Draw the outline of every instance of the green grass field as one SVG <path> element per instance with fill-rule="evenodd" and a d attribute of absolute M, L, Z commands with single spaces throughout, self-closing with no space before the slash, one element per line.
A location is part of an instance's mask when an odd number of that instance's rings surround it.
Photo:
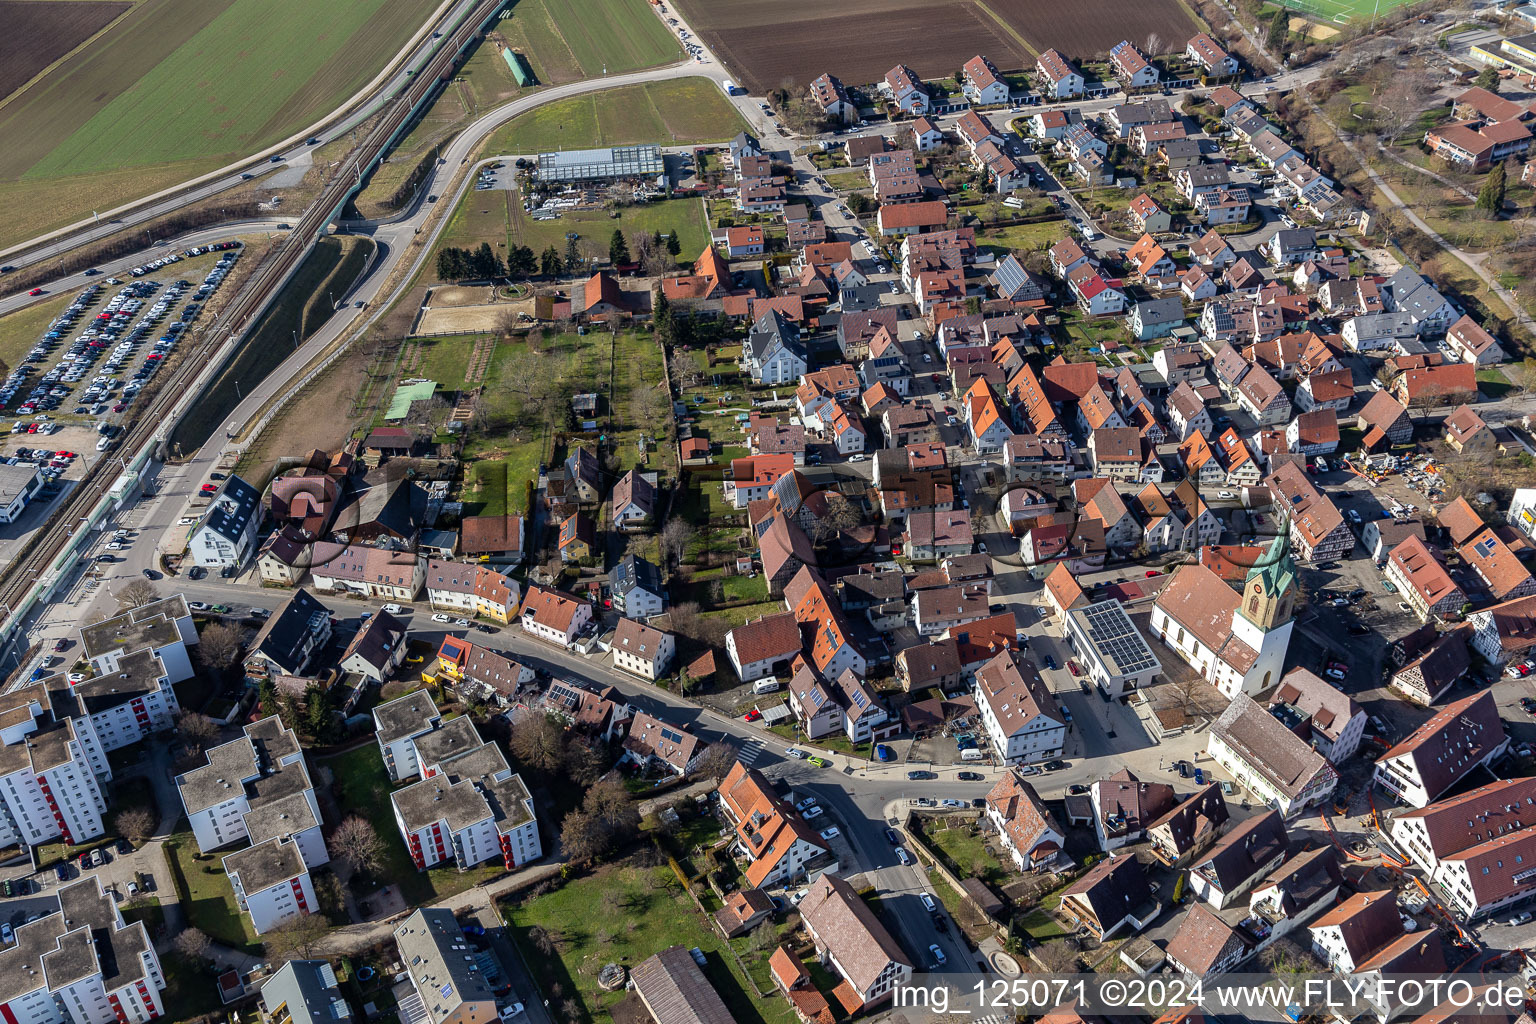
<path fill-rule="evenodd" d="M 518 117 L 499 128 L 485 143 L 485 153 L 524 154 L 593 147 L 655 143 L 662 145 L 693 144 L 726 140 L 748 127 L 713 82 L 703 78 L 688 78 L 620 88 L 554 102 Z"/>
<path fill-rule="evenodd" d="M 58 226 L 255 151 L 313 122 L 364 85 L 436 7 L 432 0 L 357 0 L 321 5 L 299 0 L 144 0 L 110 32 L 66 60 L 0 110 L 0 205 L 17 213 L 0 226 L 0 245 Z"/>
<path fill-rule="evenodd" d="M 560 991 L 578 1003 L 580 1021 L 607 1019 L 610 1008 L 623 997 L 623 992 L 605 992 L 597 985 L 594 963 L 619 962 L 632 968 L 658 951 L 673 945 L 699 948 L 707 958 L 704 974 L 736 1020 L 745 1024 L 790 1024 L 796 1019 L 788 1001 L 772 988 L 768 998 L 758 999 L 725 948 L 724 940 L 681 890 L 680 884 L 668 868 L 623 867 L 610 867 L 506 911 L 510 933 L 527 963 L 539 965 L 544 996 Z M 554 956 L 542 953 L 530 931 L 537 926 L 554 941 Z"/>
<path fill-rule="evenodd" d="M 1342 24 L 1358 19 L 1369 19 L 1374 15 L 1386 14 L 1397 8 L 1418 2 L 1420 0 L 1278 0 L 1279 5 L 1295 11 L 1309 15 L 1324 23 Z"/>
<path fill-rule="evenodd" d="M 690 259 L 703 250 L 709 238 L 701 203 L 695 199 L 675 199 L 624 207 L 616 211 L 596 210 L 565 211 L 557 220 L 535 220 L 523 212 L 518 192 L 492 190 L 467 193 L 440 241 L 440 246 L 474 247 L 483 242 L 527 245 L 539 254 L 552 244 L 563 255 L 567 232 L 577 232 L 583 248 L 594 247 L 596 252 L 606 255 L 613 231 L 619 228 L 628 238 L 635 232 L 671 234 L 676 231 L 682 250 L 682 259 Z"/>
<path fill-rule="evenodd" d="M 541 82 L 555 84 L 602 75 L 626 72 L 682 59 L 683 51 L 675 38 L 645 0 L 519 0 L 498 28 L 512 47 L 526 54 Z"/>

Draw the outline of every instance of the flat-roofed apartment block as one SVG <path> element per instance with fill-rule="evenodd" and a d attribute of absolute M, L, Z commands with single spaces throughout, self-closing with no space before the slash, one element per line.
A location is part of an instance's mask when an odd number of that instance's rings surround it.
<path fill-rule="evenodd" d="M 183 596 L 178 594 L 122 612 L 117 615 L 81 629 L 82 649 L 94 672 L 104 675 L 113 670 L 121 658 L 145 649 L 152 651 L 161 661 L 168 682 L 174 684 L 194 675 L 187 647 L 198 643 L 198 637 L 191 613 Z"/>
<path fill-rule="evenodd" d="M 489 1024 L 497 1019 L 495 998 L 477 961 L 476 951 L 465 936 L 452 911 L 444 908 L 424 908 L 417 910 L 395 929 L 394 934 L 400 961 L 405 965 L 412 991 L 399 999 L 398 1013 L 400 1024 Z"/>
<path fill-rule="evenodd" d="M 542 850 L 532 799 L 520 777 L 513 772 L 497 746 L 483 742 L 468 717 L 444 721 L 426 692 L 417 692 L 375 709 L 377 738 L 392 780 L 405 780 L 419 774 L 422 780 L 390 795 L 396 823 L 414 863 L 421 871 L 448 860 L 463 870 L 499 855 L 507 869 L 541 858 Z"/>
<path fill-rule="evenodd" d="M 418 690 L 374 708 L 375 736 L 390 782 L 402 782 L 422 773 L 414 743 L 415 738 L 430 732 L 441 724 L 441 715 L 427 691 Z"/>
<path fill-rule="evenodd" d="M 88 716 L 75 717 L 79 705 L 64 676 L 54 676 L 0 696 L 0 846 L 33 845 L 59 838 L 70 844 L 99 836 L 107 803 L 97 774 L 111 778 Z M 103 770 L 99 773 L 93 765 L 99 760 Z"/>
<path fill-rule="evenodd" d="M 207 764 L 175 779 L 201 852 L 205 852 L 247 839 L 252 845 L 221 859 L 241 909 L 249 913 L 258 935 L 297 915 L 312 913 L 318 906 L 309 871 L 330 861 L 322 833 L 320 811 L 296 735 L 274 715 L 247 726 L 245 736 L 207 751 Z"/>
<path fill-rule="evenodd" d="M 222 863 L 240 907 L 249 914 L 256 934 L 262 934 L 297 915 L 312 913 L 319 906 L 302 852 L 293 838 L 283 837 L 270 839 L 224 857 Z"/>
<path fill-rule="evenodd" d="M 14 935 L 15 944 L 0 948 L 0 1019 L 9 1024 L 143 1024 L 166 1013 L 162 995 L 167 985 L 158 957 L 142 922 L 126 923 L 113 900 L 103 891 L 99 878 L 91 876 L 58 889 L 59 911 L 18 926 Z"/>

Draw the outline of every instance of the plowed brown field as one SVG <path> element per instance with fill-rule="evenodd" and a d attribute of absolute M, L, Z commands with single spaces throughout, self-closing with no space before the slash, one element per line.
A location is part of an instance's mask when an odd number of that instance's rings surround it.
<path fill-rule="evenodd" d="M 683 0 L 676 5 L 744 87 L 757 96 L 788 82 L 801 87 L 826 71 L 853 85 L 877 82 L 897 62 L 906 62 L 922 77 L 946 77 L 976 53 L 986 53 L 1000 69 L 1033 65 L 1033 58 L 973 0 L 855 0 L 831 5 L 821 0 L 792 0 L 774 5 L 747 0 Z"/>
<path fill-rule="evenodd" d="M 1075 3 L 1062 3 L 1057 0 L 986 0 L 990 9 L 1011 25 L 1039 49 L 1054 48 L 1071 58 L 1078 60 L 1107 57 L 1108 49 L 1125 39 L 1143 47 L 1151 34 L 1156 33 L 1160 40 L 1159 53 L 1182 52 L 1188 38 L 1205 29 L 1196 23 L 1175 0 L 1091 0 Z"/>
<path fill-rule="evenodd" d="M 924 78 L 947 77 L 972 56 L 983 53 L 1004 71 L 1034 67 L 1034 51 L 1055 47 L 1075 59 L 1098 57 L 1124 38 L 1143 44 L 1151 32 L 1159 35 L 1163 52 L 1183 50 L 1184 41 L 1200 29 L 1174 0 L 1092 0 L 1076 3 L 1047 0 L 855 0 L 833 5 L 820 0 L 793 0 L 767 5 L 758 0 L 674 0 L 690 24 L 725 63 L 725 70 L 755 96 L 782 85 L 804 86 L 826 71 L 852 86 L 878 82 L 893 65 L 904 61 Z"/>
<path fill-rule="evenodd" d="M 0 98 L 6 97 L 60 57 L 105 26 L 131 5 L 117 0 L 80 0 L 64 3 L 47 0 L 0 0 L 0 24 L 5 30 L 0 36 Z"/>

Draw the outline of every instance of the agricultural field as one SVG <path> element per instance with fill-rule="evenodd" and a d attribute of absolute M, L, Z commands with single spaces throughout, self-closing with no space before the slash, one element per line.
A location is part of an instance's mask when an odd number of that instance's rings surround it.
<path fill-rule="evenodd" d="M 319 5 L 303 0 L 141 0 L 111 28 L 61 61 L 0 110 L 0 206 L 24 214 L 7 218 L 0 230 L 0 245 L 18 241 L 216 167 L 235 156 L 255 151 L 313 122 L 363 86 L 435 9 L 434 0 L 361 0 L 341 5 Z"/>
<path fill-rule="evenodd" d="M 498 129 L 482 147 L 486 154 L 532 154 L 568 149 L 641 144 L 684 145 L 727 140 L 748 127 L 714 82 L 704 78 L 689 78 L 631 86 L 579 96 L 545 105 L 513 119 Z"/>
<path fill-rule="evenodd" d="M 766 6 L 742 0 L 680 0 L 679 9 L 751 93 L 761 94 L 789 80 L 801 86 L 829 70 L 851 85 L 878 82 L 897 59 L 909 63 L 923 78 L 944 78 L 976 53 L 986 53 L 1003 71 L 1032 67 L 1036 54 L 1053 46 L 1078 59 L 1101 55 L 1124 38 L 1142 41 L 1155 31 L 1168 49 L 1181 50 L 1183 41 L 1201 28 L 1178 0 L 1107 0 L 1095 5 L 1091 19 L 1074 8 L 1041 0 L 945 0 L 927 5 L 913 0 L 856 0 L 833 8 L 810 0 L 788 0 L 788 5 Z"/>
<path fill-rule="evenodd" d="M 1162 52 L 1182 52 L 1186 40 L 1197 32 L 1206 30 L 1179 0 L 1098 0 L 1087 17 L 1082 9 L 1043 0 L 984 0 L 992 11 L 1024 36 L 1038 49 L 1056 48 L 1070 57 L 1082 60 L 1105 56 L 1111 47 L 1128 38 L 1141 46 L 1154 32 L 1160 39 Z"/>
<path fill-rule="evenodd" d="M 646 0 L 519 0 L 498 27 L 512 48 L 524 52 L 543 84 L 558 84 L 603 75 L 621 73 L 681 60 L 684 56 L 680 45 Z"/>
<path fill-rule="evenodd" d="M 8 96 L 131 7 L 131 3 L 114 0 L 82 0 L 70 3 L 60 3 L 49 0 L 0 0 L 0 24 L 6 27 L 5 35 L 0 40 L 0 100 Z"/>
<path fill-rule="evenodd" d="M 927 4 L 914 0 L 856 0 L 833 7 L 814 0 L 792 0 L 780 5 L 765 5 L 745 0 L 682 0 L 677 7 L 749 92 L 760 95 L 790 79 L 801 87 L 828 70 L 850 85 L 879 81 L 897 60 L 906 60 L 922 77 L 943 77 L 978 53 L 985 53 L 1005 71 L 1034 64 L 1023 39 L 1003 26 L 977 0 L 944 0 Z"/>

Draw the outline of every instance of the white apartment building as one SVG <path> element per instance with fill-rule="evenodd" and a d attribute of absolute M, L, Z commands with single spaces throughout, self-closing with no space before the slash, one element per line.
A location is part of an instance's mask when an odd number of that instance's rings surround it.
<path fill-rule="evenodd" d="M 188 679 L 194 674 L 187 647 L 198 643 L 198 637 L 191 613 L 183 596 L 177 594 L 126 611 L 80 630 L 83 654 L 96 674 L 106 675 L 115 669 L 120 658 L 148 649 L 162 662 L 166 682 L 173 684 Z"/>
<path fill-rule="evenodd" d="M 275 715 L 246 726 L 243 737 L 209 749 L 205 765 L 177 777 L 175 782 L 200 850 L 205 853 L 243 840 L 257 846 L 276 838 L 292 839 L 306 866 L 313 869 L 330 861 L 321 830 L 322 819 L 298 739 Z"/>
<path fill-rule="evenodd" d="M 414 740 L 440 727 L 442 723 L 441 714 L 426 690 L 418 690 L 374 708 L 375 736 L 390 782 L 403 782 L 421 774 L 421 767 Z"/>
<path fill-rule="evenodd" d="M 989 736 L 993 755 L 1009 764 L 1041 762 L 1061 757 L 1066 735 L 1066 724 L 1048 687 L 1034 665 L 1016 652 L 1005 650 L 976 672 L 975 693 L 979 716 Z"/>
<path fill-rule="evenodd" d="M 99 878 L 88 876 L 58 889 L 59 911 L 15 927 L 14 944 L 0 947 L 0 1019 L 9 1024 L 145 1024 L 167 1012 L 162 995 L 167 985 L 159 959 L 142 922 L 126 923 L 114 901 L 104 892 Z"/>
<path fill-rule="evenodd" d="M 250 915 L 255 933 L 262 934 L 296 916 L 315 912 L 319 905 L 304 857 L 295 841 L 286 837 L 275 837 L 224 857 L 222 863 L 241 909 Z"/>
<path fill-rule="evenodd" d="M 482 742 L 468 751 L 441 758 L 433 753 L 433 733 L 416 739 L 424 777 L 421 781 L 391 794 L 395 820 L 413 861 L 420 871 L 448 861 L 463 870 L 496 857 L 509 870 L 543 856 L 531 795 L 518 775 L 514 773 L 496 745 Z M 455 719 L 453 723 L 464 722 L 471 734 L 475 731 L 467 719 Z M 458 744 L 449 742 L 448 749 L 456 749 Z"/>
<path fill-rule="evenodd" d="M 1421 809 L 1399 812 L 1392 817 L 1389 831 L 1397 848 L 1408 855 L 1466 921 L 1528 898 L 1536 888 L 1536 778 L 1519 778 L 1493 782 L 1456 797 L 1436 802 Z"/>
<path fill-rule="evenodd" d="M 187 550 L 194 564 L 207 567 L 242 566 L 254 549 L 263 514 L 260 492 L 238 476 L 231 476 L 212 500 L 188 538 Z"/>
<path fill-rule="evenodd" d="M 70 844 L 101 836 L 107 800 L 92 764 L 91 749 L 105 765 L 88 718 L 73 719 L 66 689 L 52 689 L 46 684 L 63 682 L 56 677 L 14 690 L 0 698 L 0 845 L 34 845 L 60 838 Z"/>

